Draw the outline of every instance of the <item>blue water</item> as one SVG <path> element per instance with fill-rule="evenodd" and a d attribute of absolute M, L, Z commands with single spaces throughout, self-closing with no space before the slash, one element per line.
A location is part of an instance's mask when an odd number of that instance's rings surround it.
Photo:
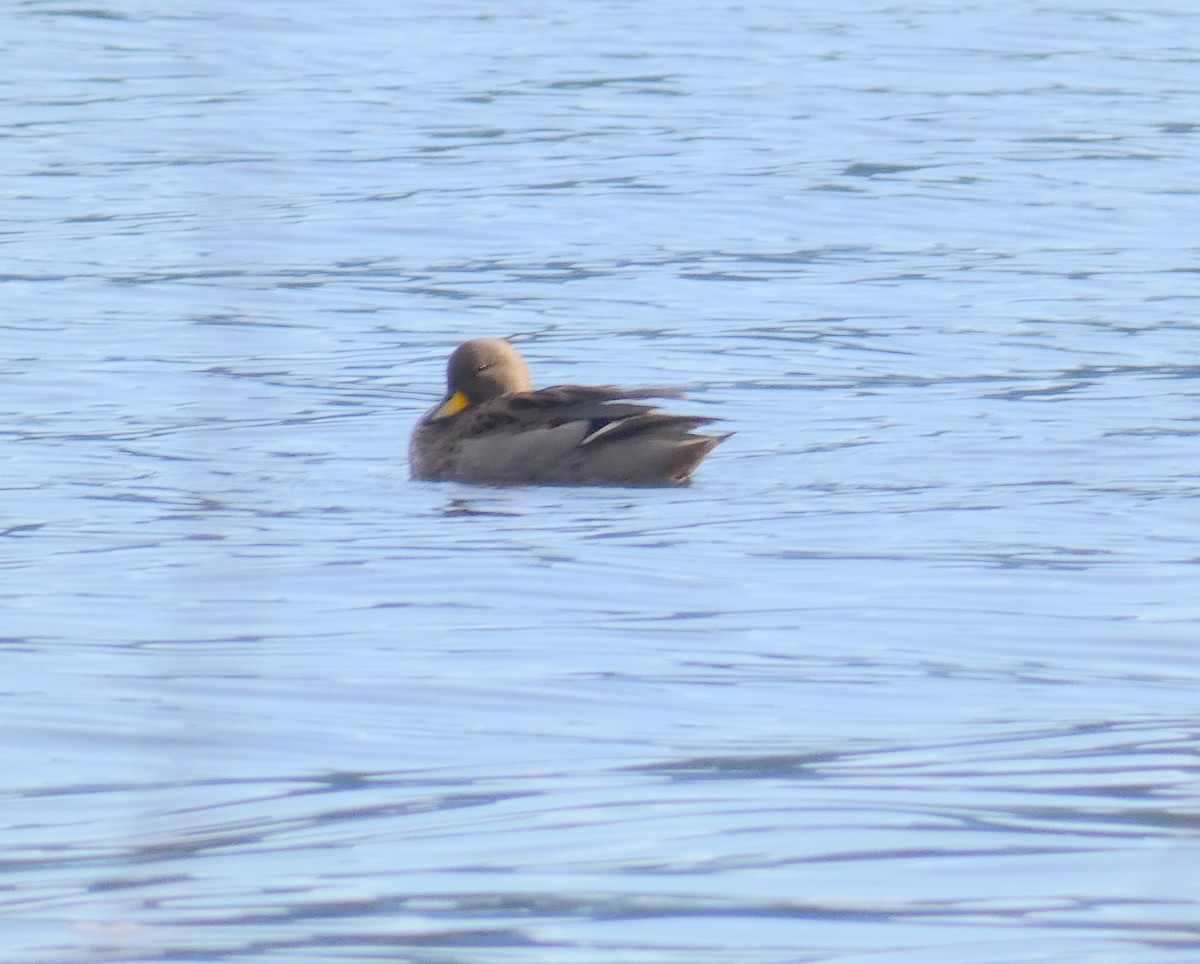
<path fill-rule="evenodd" d="M 1197 147 L 1200 134 L 1200 12 L 1187 3 L 858 4 L 553 2 L 436 4 L 13 0 L 0 13 L 0 637 L 0 960 L 20 964 L 170 961 L 664 962 L 1190 962 L 1200 959 L 1200 357 Z M 409 481 L 405 452 L 413 421 L 440 396 L 446 354 L 481 334 L 516 340 L 540 381 L 675 386 L 691 396 L 671 407 L 718 417 L 734 435 L 683 490 L 483 488 Z"/>

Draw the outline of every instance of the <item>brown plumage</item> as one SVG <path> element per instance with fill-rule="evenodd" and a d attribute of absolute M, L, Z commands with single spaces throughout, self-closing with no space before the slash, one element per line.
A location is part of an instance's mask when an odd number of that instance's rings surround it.
<path fill-rule="evenodd" d="M 663 486 L 687 484 L 699 463 L 728 435 L 693 434 L 693 430 L 715 420 L 707 417 L 668 414 L 627 400 L 679 396 L 663 391 L 565 385 L 535 391 L 527 365 L 513 346 L 499 339 L 476 339 L 462 344 L 448 359 L 446 397 L 417 422 L 410 445 L 411 474 L 415 479 L 494 484 L 522 484 Z"/>

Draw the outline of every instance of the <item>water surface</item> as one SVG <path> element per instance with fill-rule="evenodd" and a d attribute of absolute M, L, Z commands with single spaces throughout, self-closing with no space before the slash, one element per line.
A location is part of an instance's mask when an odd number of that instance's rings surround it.
<path fill-rule="evenodd" d="M 25 0 L 1 13 L 0 162 L 3 648 L 2 957 L 37 964 L 145 961 L 833 962 L 1193 961 L 1200 952 L 1197 376 L 1197 13 L 1176 4 L 867 4 L 845 11 L 789 4 L 406 4 L 67 3 Z M 513 337 L 541 381 L 675 386 L 736 434 L 683 490 L 488 488 L 409 482 L 405 454 L 412 421 L 438 397 L 448 351 L 478 334 Z"/>

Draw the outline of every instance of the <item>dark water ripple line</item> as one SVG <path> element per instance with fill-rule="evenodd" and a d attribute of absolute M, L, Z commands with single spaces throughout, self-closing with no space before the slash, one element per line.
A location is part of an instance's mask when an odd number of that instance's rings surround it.
<path fill-rule="evenodd" d="M 312 413 L 291 415 L 280 418 L 236 418 L 228 416 L 206 416 L 200 419 L 168 426 L 153 426 L 138 430 L 83 432 L 42 432 L 23 430 L 9 430 L 0 433 L 20 442 L 94 442 L 117 443 L 200 433 L 220 434 L 224 432 L 324 424 L 380 415 L 379 411 L 337 411 L 329 413 Z M 286 383 L 272 383 L 287 387 Z M 200 461 L 204 456 L 196 456 Z"/>
<path fill-rule="evenodd" d="M 166 917 L 146 933 L 127 936 L 121 960 L 157 960 L 163 950 L 185 946 L 185 953 L 260 954 L 264 952 L 333 949 L 449 949 L 482 952 L 516 948 L 549 950 L 569 954 L 572 947 L 592 954 L 601 949 L 577 938 L 565 944 L 538 934 L 539 929 L 555 922 L 627 923 L 676 920 L 714 922 L 724 919 L 782 923 L 809 922 L 848 924 L 939 922 L 977 930 L 988 925 L 1002 930 L 1039 924 L 1061 930 L 1124 938 L 1129 945 L 1200 947 L 1196 928 L 1187 922 L 1183 902 L 1055 899 L 898 902 L 839 900 L 741 900 L 697 895 L 566 893 L 548 886 L 545 891 L 455 890 L 306 902 L 284 899 L 265 902 L 262 909 L 221 914 L 219 904 L 191 917 L 170 898 L 162 901 Z M 677 937 L 664 942 L 624 941 L 616 954 L 648 953 L 642 960 L 687 960 L 707 945 Z M 349 926 L 340 934 L 321 933 L 295 938 L 296 924 L 342 921 Z M 1134 919 L 1149 908 L 1168 911 L 1165 922 Z M 764 956 L 744 948 L 739 954 L 754 953 L 754 960 L 772 960 L 769 946 Z M 371 920 L 389 918 L 390 926 L 371 927 Z M 1038 946 L 1054 945 L 1055 937 L 1043 937 Z M 782 960 L 796 961 L 794 946 Z M 1178 908 L 1178 917 L 1171 919 L 1171 908 Z M 674 951 L 684 956 L 661 957 Z"/>

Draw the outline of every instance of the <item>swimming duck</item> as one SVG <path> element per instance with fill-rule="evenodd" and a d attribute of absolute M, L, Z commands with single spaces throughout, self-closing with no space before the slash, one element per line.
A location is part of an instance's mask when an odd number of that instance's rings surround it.
<path fill-rule="evenodd" d="M 699 463 L 728 435 L 693 434 L 692 430 L 716 420 L 708 417 L 667 414 L 627 400 L 679 396 L 664 391 L 564 385 L 535 390 L 528 366 L 516 349 L 505 340 L 486 338 L 465 342 L 452 353 L 447 364 L 447 396 L 418 421 L 409 446 L 412 478 L 487 484 L 666 486 L 687 484 Z"/>

